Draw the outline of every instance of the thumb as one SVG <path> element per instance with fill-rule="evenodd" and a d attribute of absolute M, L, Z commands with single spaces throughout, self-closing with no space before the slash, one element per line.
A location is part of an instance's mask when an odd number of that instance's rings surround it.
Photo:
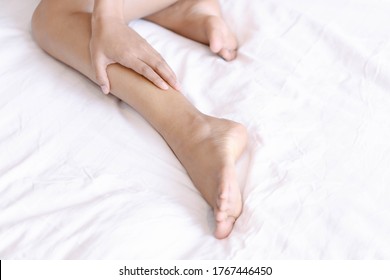
<path fill-rule="evenodd" d="M 107 69 L 107 64 L 103 62 L 105 61 L 100 60 L 96 60 L 94 65 L 95 69 L 96 80 L 97 82 L 104 94 L 109 94 L 110 90 L 110 85 L 106 69 Z"/>

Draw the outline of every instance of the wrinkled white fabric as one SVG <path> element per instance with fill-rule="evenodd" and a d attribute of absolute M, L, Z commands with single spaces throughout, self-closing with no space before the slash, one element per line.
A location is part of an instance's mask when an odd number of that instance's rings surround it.
<path fill-rule="evenodd" d="M 247 126 L 250 136 L 247 150 L 237 165 L 239 178 L 243 192 L 244 210 L 229 238 L 220 242 L 212 236 L 213 226 L 211 210 L 195 189 L 182 166 L 159 135 L 131 108 L 112 96 L 104 96 L 96 86 L 78 73 L 46 55 L 33 41 L 29 20 L 38 0 L 18 1 L 0 0 L 0 258 L 5 259 L 270 259 L 390 259 L 390 40 L 389 1 L 347 0 L 222 0 L 223 12 L 240 41 L 240 54 L 235 61 L 228 63 L 211 54 L 207 47 L 184 38 L 151 23 L 140 20 L 130 24 L 140 33 L 165 57 L 182 82 L 185 95 L 203 112 L 241 122 Z"/>

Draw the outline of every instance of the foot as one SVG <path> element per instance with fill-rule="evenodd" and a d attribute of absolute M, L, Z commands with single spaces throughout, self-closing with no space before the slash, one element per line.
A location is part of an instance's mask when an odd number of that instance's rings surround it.
<path fill-rule="evenodd" d="M 149 16 L 144 18 L 162 26 L 190 39 L 209 45 L 211 51 L 219 55 L 223 58 L 228 61 L 232 60 L 236 57 L 238 44 L 235 37 L 223 19 L 221 13 L 218 0 L 181 0 L 165 9 Z"/>
<path fill-rule="evenodd" d="M 227 237 L 232 230 L 235 222 L 241 213 L 242 209 L 242 203 L 241 192 L 236 178 L 235 163 L 242 153 L 247 141 L 246 129 L 240 124 L 227 120 L 210 117 L 207 116 L 191 128 L 188 139 L 175 145 L 171 145 L 175 153 L 183 165 L 186 169 L 194 184 L 209 204 L 213 208 L 216 223 L 215 236 L 220 239 Z"/>

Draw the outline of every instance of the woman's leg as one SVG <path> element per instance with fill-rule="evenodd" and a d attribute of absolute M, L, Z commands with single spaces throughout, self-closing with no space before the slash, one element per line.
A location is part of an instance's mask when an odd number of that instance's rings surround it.
<path fill-rule="evenodd" d="M 224 238 L 231 232 L 236 218 L 240 215 L 242 208 L 240 189 L 237 183 L 235 168 L 235 162 L 241 154 L 246 144 L 246 130 L 242 125 L 228 120 L 214 118 L 203 114 L 187 101 L 182 94 L 172 89 L 165 91 L 159 89 L 144 78 L 132 71 L 117 64 L 108 66 L 108 73 L 112 88 L 112 93 L 138 111 L 162 136 L 186 169 L 194 184 L 206 200 L 214 210 L 216 221 L 215 237 Z M 54 57 L 79 71 L 90 79 L 95 80 L 89 54 L 89 42 L 91 34 L 91 14 L 83 11 L 78 12 L 64 7 L 59 8 L 50 1 L 41 2 L 34 14 L 32 24 L 34 36 L 41 47 Z"/>

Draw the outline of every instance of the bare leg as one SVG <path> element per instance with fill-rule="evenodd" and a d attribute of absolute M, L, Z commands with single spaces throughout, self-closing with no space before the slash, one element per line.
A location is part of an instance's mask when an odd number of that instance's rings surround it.
<path fill-rule="evenodd" d="M 246 145 L 246 129 L 241 125 L 231 121 L 211 117 L 203 114 L 187 101 L 182 94 L 174 90 L 162 91 L 145 79 L 132 71 L 119 65 L 109 65 L 108 72 L 112 87 L 112 93 L 131 106 L 141 114 L 163 137 L 186 169 L 194 184 L 206 200 L 214 210 L 216 221 L 215 237 L 224 238 L 229 235 L 237 218 L 241 214 L 242 204 L 240 190 L 236 180 L 235 163 Z M 45 1 L 38 6 L 33 18 L 32 25 L 35 38 L 42 48 L 54 57 L 79 71 L 90 79 L 94 80 L 89 51 L 89 42 L 91 34 L 91 13 L 70 11 L 63 7 L 59 8 L 51 6 L 51 1 Z"/>

